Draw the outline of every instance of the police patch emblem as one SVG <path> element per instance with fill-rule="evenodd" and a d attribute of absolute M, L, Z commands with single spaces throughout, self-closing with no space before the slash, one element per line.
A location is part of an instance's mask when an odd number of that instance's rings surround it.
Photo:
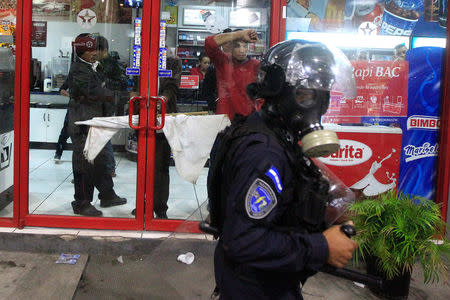
<path fill-rule="evenodd" d="M 246 211 L 249 217 L 255 219 L 261 219 L 267 216 L 276 205 L 277 201 L 276 195 L 271 186 L 261 179 L 257 178 L 250 187 L 248 191 L 246 196 L 245 203 Z"/>

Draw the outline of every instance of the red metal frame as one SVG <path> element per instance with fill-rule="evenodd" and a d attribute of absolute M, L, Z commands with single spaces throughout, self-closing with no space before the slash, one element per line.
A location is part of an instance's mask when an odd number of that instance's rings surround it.
<path fill-rule="evenodd" d="M 16 120 L 21 120 L 21 110 L 19 105 L 21 97 L 21 71 L 22 43 L 23 15 L 22 17 L 23 8 L 21 0 L 16 2 L 16 23 L 15 42 L 16 46 L 15 61 L 14 86 L 14 157 L 13 202 L 13 216 L 9 218 L 0 218 L 0 227 L 17 227 L 19 222 L 19 200 L 20 182 L 19 178 L 20 170 L 20 134 L 21 122 L 17 122 Z"/>
<path fill-rule="evenodd" d="M 58 227 L 99 229 L 142 230 L 144 226 L 143 221 L 144 186 L 145 182 L 146 139 L 145 130 L 138 130 L 138 137 L 139 141 L 138 148 L 137 177 L 137 210 L 135 219 L 84 217 L 45 215 L 30 215 L 28 211 L 28 206 L 29 144 L 29 93 L 24 92 L 20 96 L 20 118 L 21 122 L 20 131 L 21 140 L 19 153 L 21 162 L 16 173 L 20 178 L 17 182 L 19 182 L 20 189 L 19 196 L 19 214 L 18 227 L 29 226 Z M 28 92 L 31 54 L 31 34 L 32 4 L 32 0 L 23 0 L 23 18 L 26 22 L 17 22 L 23 26 L 22 31 L 22 43 L 20 47 L 22 49 L 21 66 L 20 72 L 21 76 L 20 89 Z M 142 41 L 143 47 L 141 69 L 141 94 L 146 94 L 148 86 L 148 63 L 145 58 L 145 53 L 149 53 L 147 45 L 150 37 L 145 33 L 149 31 L 145 29 L 148 25 L 143 16 L 143 29 Z M 140 120 L 139 125 L 146 125 L 147 117 L 147 111 L 144 103 L 140 109 Z M 146 7 L 144 4 L 143 13 L 151 14 L 151 3 L 149 0 Z"/>
<path fill-rule="evenodd" d="M 444 79 L 443 81 L 444 85 L 441 103 L 441 120 L 439 150 L 439 160 L 437 173 L 436 196 L 436 202 L 441 204 L 441 211 L 443 220 L 447 221 L 449 194 L 449 187 L 450 183 L 449 179 L 450 175 L 450 101 L 450 92 L 448 83 L 450 79 L 450 53 L 449 49 L 450 43 L 450 31 L 448 27 L 448 19 L 450 15 L 448 11 L 447 22 L 447 37 L 445 65 Z"/>
<path fill-rule="evenodd" d="M 150 53 L 149 62 L 149 76 L 150 84 L 148 88 L 148 93 L 147 97 L 157 96 L 158 74 L 159 46 L 160 18 L 160 0 L 152 1 L 152 10 L 147 16 L 147 20 L 150 20 L 150 31 L 148 32 L 150 43 L 150 48 L 146 50 L 142 49 L 143 53 Z M 155 141 L 155 130 L 147 130 L 147 154 L 146 171 L 147 169 L 145 189 L 147 200 L 154 199 L 154 189 L 153 187 L 154 177 Z M 165 228 L 172 222 L 179 223 L 178 221 L 166 220 L 158 220 L 153 218 L 153 201 L 146 201 L 145 206 L 145 211 L 148 212 L 145 216 L 145 230 L 158 230 L 154 228 L 160 226 L 161 230 L 169 230 Z M 148 122 L 149 126 L 156 126 L 156 103 L 148 101 Z"/>

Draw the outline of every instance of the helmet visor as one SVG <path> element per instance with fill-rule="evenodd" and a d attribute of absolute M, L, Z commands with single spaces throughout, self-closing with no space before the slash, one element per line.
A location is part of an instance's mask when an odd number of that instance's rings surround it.
<path fill-rule="evenodd" d="M 294 47 L 289 58 L 284 66 L 286 77 L 286 82 L 297 88 L 315 89 L 329 91 L 334 91 L 342 94 L 346 98 L 354 98 L 356 95 L 356 84 L 353 72 L 353 67 L 345 55 L 338 48 L 327 47 L 322 44 L 299 41 Z"/>

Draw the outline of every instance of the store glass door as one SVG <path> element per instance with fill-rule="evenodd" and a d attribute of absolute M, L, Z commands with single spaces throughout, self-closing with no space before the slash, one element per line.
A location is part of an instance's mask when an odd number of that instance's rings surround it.
<path fill-rule="evenodd" d="M 197 229 L 196 222 L 206 218 L 207 214 L 207 178 L 209 163 L 209 154 L 217 133 L 229 124 L 229 118 L 234 117 L 222 108 L 230 101 L 229 92 L 234 89 L 234 96 L 247 105 L 245 113 L 250 113 L 254 108 L 245 91 L 247 84 L 254 81 L 260 58 L 270 45 L 278 40 L 278 29 L 280 22 L 281 1 L 200 1 L 196 0 L 178 1 L 161 0 L 154 4 L 154 19 L 152 23 L 152 57 L 150 69 L 150 83 L 154 86 L 157 96 L 165 96 L 165 117 L 162 117 L 161 109 L 149 117 L 149 124 L 159 124 L 164 118 L 164 128 L 155 132 L 149 132 L 149 149 L 148 170 L 155 170 L 147 178 L 147 199 L 154 199 L 146 202 L 146 228 L 151 230 L 190 231 Z M 252 43 L 245 43 L 238 38 L 226 45 L 212 41 L 214 35 L 231 32 L 237 37 L 244 31 L 251 29 L 257 34 L 258 40 Z M 215 69 L 207 71 L 210 65 L 215 65 Z M 212 72 L 215 78 L 211 78 L 207 72 Z M 193 226 L 180 226 L 187 223 Z"/>
<path fill-rule="evenodd" d="M 129 102 L 131 98 L 140 95 L 148 96 L 148 71 L 143 72 L 148 63 L 150 23 L 146 21 L 151 11 L 151 1 L 103 0 L 97 1 L 58 0 L 51 2 L 32 0 L 30 24 L 25 32 L 31 47 L 31 60 L 29 92 L 21 98 L 29 107 L 29 153 L 23 171 L 27 168 L 28 190 L 23 189 L 24 205 L 21 205 L 21 214 L 25 216 L 25 225 L 88 228 L 143 229 L 143 215 L 136 219 L 135 210 L 137 203 L 144 203 L 147 108 L 146 97 Z M 128 114 L 135 114 L 132 122 Z"/>
<path fill-rule="evenodd" d="M 15 137 L 14 123 L 15 109 L 15 100 L 18 95 L 15 95 L 15 82 L 16 37 L 17 11 L 17 2 L 14 0 L 0 1 L 0 4 L 0 224 L 3 220 L 1 218 L 5 218 L 5 225 L 10 221 L 6 218 L 12 218 L 14 209 L 13 200 L 14 161 Z"/>

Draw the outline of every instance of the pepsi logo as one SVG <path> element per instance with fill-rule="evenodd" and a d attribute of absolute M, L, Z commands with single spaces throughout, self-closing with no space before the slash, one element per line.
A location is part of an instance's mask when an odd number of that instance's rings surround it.
<path fill-rule="evenodd" d="M 334 153 L 330 155 L 323 157 L 319 158 L 322 162 L 329 165 L 340 166 L 350 166 L 362 164 L 371 158 L 373 153 L 371 148 L 367 145 L 358 141 L 341 139 L 340 142 L 340 149 Z"/>

